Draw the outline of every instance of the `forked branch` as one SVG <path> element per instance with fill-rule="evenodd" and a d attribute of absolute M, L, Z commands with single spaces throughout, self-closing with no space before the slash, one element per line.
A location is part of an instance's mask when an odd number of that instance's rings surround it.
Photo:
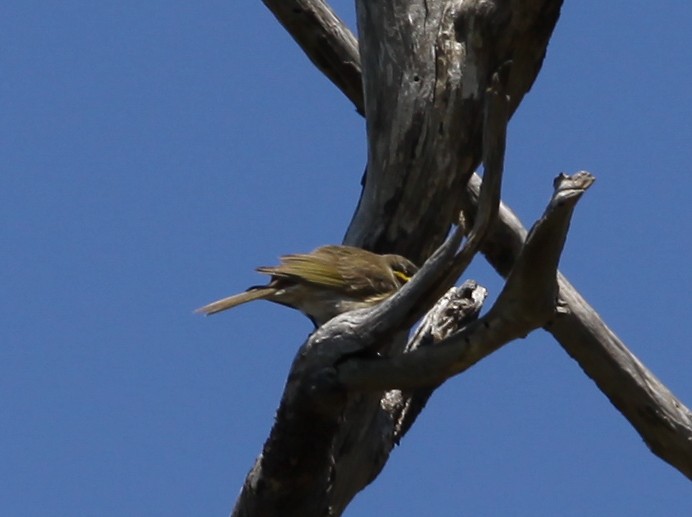
<path fill-rule="evenodd" d="M 564 311 L 547 328 L 639 433 L 653 452 L 692 479 L 692 413 L 627 348 L 563 276 L 559 274 L 559 289 Z M 513 111 L 532 83 L 540 67 L 546 45 L 560 9 L 561 1 L 531 0 L 503 4 L 492 2 L 464 2 L 466 12 L 459 14 L 457 42 L 465 43 L 463 37 L 474 23 L 485 20 L 478 13 L 496 8 L 498 35 L 488 47 L 497 55 L 515 61 L 511 89 Z M 359 113 L 364 113 L 360 58 L 351 33 L 341 22 L 338 30 L 318 16 L 293 17 L 283 6 L 295 8 L 299 4 L 305 11 L 329 9 L 322 0 L 264 0 L 313 62 L 320 61 L 321 51 L 311 42 L 320 41 L 322 46 L 334 49 L 332 54 L 340 57 L 331 61 L 329 66 L 341 69 L 326 74 L 356 106 Z M 390 175 L 377 178 L 372 190 L 382 192 L 378 199 L 360 199 L 366 206 L 359 212 L 371 215 L 358 220 L 359 228 L 349 231 L 350 243 L 383 250 L 392 246 L 387 233 L 411 239 L 412 243 L 397 243 L 397 250 L 414 258 L 407 250 L 419 245 L 425 255 L 425 245 L 419 235 L 411 233 L 406 219 L 412 198 L 395 189 L 405 178 Z M 482 252 L 501 275 L 507 276 L 518 257 L 526 236 L 526 229 L 506 205 L 501 205 L 498 219 L 482 246 Z M 460 176 L 477 166 L 478 154 L 474 152 L 472 135 L 476 133 L 480 118 L 468 109 L 463 118 L 464 124 L 455 130 L 464 136 L 463 143 L 467 148 Z M 474 223 L 481 181 L 476 175 L 469 180 L 464 205 L 468 222 Z M 452 218 L 439 216 L 435 223 L 420 220 L 420 227 L 432 242 L 446 233 Z M 419 191 L 423 188 L 448 190 L 453 181 L 448 175 L 435 182 L 408 177 L 407 190 Z M 395 213 L 381 208 L 395 198 L 400 207 Z M 515 9 L 509 19 L 500 5 Z M 458 70 L 463 76 L 479 70 L 471 68 Z M 508 19 L 521 22 L 519 27 L 505 24 Z M 440 207 L 439 213 L 457 213 Z M 374 229 L 368 233 L 361 232 L 368 225 Z M 431 191 L 427 195 L 433 199 L 436 194 Z"/>

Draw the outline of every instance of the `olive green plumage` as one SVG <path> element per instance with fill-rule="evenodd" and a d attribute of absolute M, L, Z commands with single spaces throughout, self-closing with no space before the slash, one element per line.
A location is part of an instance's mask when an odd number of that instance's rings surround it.
<path fill-rule="evenodd" d="M 371 306 L 390 296 L 414 275 L 418 268 L 406 258 L 398 255 L 380 255 L 356 247 L 337 245 L 319 247 L 308 254 L 294 254 L 281 257 L 279 266 L 259 267 L 257 271 L 270 275 L 271 279 L 267 285 L 251 287 L 247 291 L 216 301 L 195 311 L 210 315 L 258 299 L 263 299 L 298 309 L 305 314 L 318 326 L 339 314 L 359 308 Z"/>

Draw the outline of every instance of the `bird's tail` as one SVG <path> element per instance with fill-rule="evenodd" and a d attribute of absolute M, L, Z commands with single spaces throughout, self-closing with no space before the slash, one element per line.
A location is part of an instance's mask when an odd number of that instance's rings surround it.
<path fill-rule="evenodd" d="M 244 292 L 221 299 L 199 308 L 194 311 L 196 313 L 202 313 L 206 315 L 211 315 L 237 306 L 254 300 L 266 298 L 271 294 L 272 294 L 277 290 L 273 287 L 259 286 L 257 287 L 252 287 Z"/>

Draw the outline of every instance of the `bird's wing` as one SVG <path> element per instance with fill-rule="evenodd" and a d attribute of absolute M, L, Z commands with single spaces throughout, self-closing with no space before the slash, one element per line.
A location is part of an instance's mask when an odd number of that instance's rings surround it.
<path fill-rule="evenodd" d="M 339 273 L 349 287 L 350 292 L 358 293 L 363 297 L 390 293 L 395 290 L 398 285 L 388 270 L 371 270 L 368 275 L 359 274 L 351 268 L 343 267 L 339 267 Z"/>
<path fill-rule="evenodd" d="M 291 280 L 298 282 L 315 284 L 326 287 L 337 288 L 342 288 L 344 284 L 344 279 L 341 275 L 336 266 L 336 261 L 330 259 L 329 254 L 320 254 L 312 253 L 310 254 L 294 254 L 281 257 L 279 266 L 267 267 L 258 267 L 257 271 L 271 275 L 275 277 Z"/>
<path fill-rule="evenodd" d="M 338 273 L 350 287 L 349 292 L 358 293 L 359 297 L 377 296 L 383 294 L 389 294 L 398 288 L 398 284 L 388 264 L 384 261 L 382 256 L 363 249 L 345 246 L 327 247 L 327 252 L 339 255 L 345 252 L 349 255 L 347 260 L 336 260 Z M 368 267 L 368 274 L 364 275 L 360 269 L 352 267 L 354 262 L 364 261 L 378 267 Z"/>
<path fill-rule="evenodd" d="M 371 261 L 380 259 L 379 256 L 358 248 L 353 248 L 345 246 L 323 246 L 308 254 L 294 254 L 281 257 L 279 266 L 256 268 L 260 272 L 269 274 L 276 278 L 292 280 L 296 282 L 310 283 L 328 288 L 333 288 L 360 298 L 389 293 L 396 289 L 398 285 L 392 274 L 384 265 L 380 268 L 370 268 L 368 275 L 363 275 L 362 270 L 354 266 L 354 262 L 365 260 Z"/>

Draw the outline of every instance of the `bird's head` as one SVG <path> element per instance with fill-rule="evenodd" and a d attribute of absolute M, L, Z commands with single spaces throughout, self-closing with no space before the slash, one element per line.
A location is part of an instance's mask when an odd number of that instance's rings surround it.
<path fill-rule="evenodd" d="M 384 255 L 383 257 L 391 269 L 398 282 L 402 286 L 409 281 L 418 270 L 417 266 L 403 256 L 392 254 Z"/>

